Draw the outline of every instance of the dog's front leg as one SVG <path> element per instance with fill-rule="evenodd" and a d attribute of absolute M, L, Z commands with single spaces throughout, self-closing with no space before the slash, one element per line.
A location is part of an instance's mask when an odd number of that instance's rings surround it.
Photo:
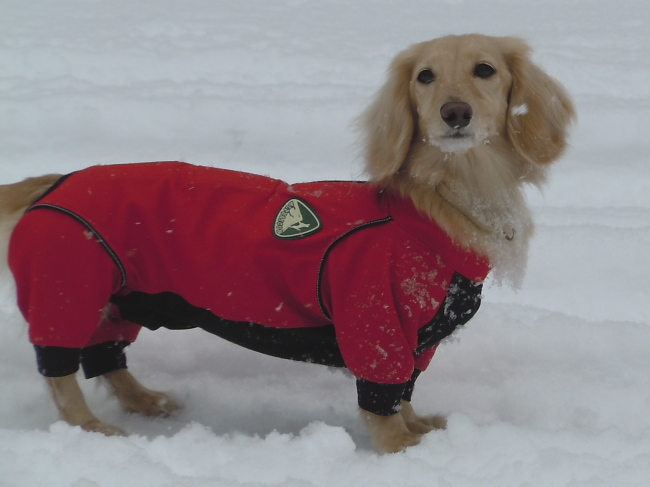
<path fill-rule="evenodd" d="M 394 453 L 402 451 L 411 446 L 414 446 L 420 443 L 423 434 L 411 431 L 407 425 L 403 415 L 398 413 L 388 416 L 381 416 L 362 409 L 361 415 L 370 432 L 374 444 L 377 450 L 381 453 Z"/>
<path fill-rule="evenodd" d="M 102 375 L 109 383 L 114 393 L 120 402 L 125 412 L 142 414 L 148 416 L 168 417 L 177 410 L 180 409 L 180 405 L 172 399 L 166 394 L 148 389 L 138 382 L 132 374 L 126 368 L 122 368 Z"/>
<path fill-rule="evenodd" d="M 76 374 L 60 377 L 48 377 L 47 380 L 55 403 L 58 409 L 61 419 L 74 426 L 79 426 L 86 431 L 102 433 L 109 436 L 116 435 L 125 435 L 124 431 L 118 428 L 102 422 L 92 413 L 87 404 L 76 377 Z"/>

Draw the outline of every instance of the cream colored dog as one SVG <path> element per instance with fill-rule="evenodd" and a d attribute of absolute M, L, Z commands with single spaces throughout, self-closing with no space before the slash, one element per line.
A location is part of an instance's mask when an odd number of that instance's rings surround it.
<path fill-rule="evenodd" d="M 497 278 L 518 283 L 533 227 L 522 191 L 526 184 L 541 185 L 549 165 L 561 155 L 566 145 L 567 130 L 575 115 L 573 106 L 564 89 L 531 61 L 527 45 L 519 39 L 466 35 L 446 37 L 414 45 L 398 55 L 391 65 L 387 81 L 360 120 L 365 139 L 367 167 L 372 183 L 411 199 L 419 210 L 437 222 L 457 244 L 471 249 L 490 260 Z M 445 427 L 445 419 L 438 416 L 417 416 L 410 403 L 403 401 L 400 413 L 382 417 L 362 410 L 362 415 L 379 451 L 396 452 L 419 442 L 422 436 L 433 429 Z M 120 429 L 102 422 L 88 409 L 75 375 L 48 379 L 56 405 L 62 418 L 71 424 L 107 434 L 122 433 Z M 105 375 L 125 410 L 150 415 L 169 415 L 179 407 L 175 402 L 163 394 L 145 389 L 125 368 Z M 6 243 L 13 228 L 30 204 L 42 195 L 60 176 L 50 175 L 0 187 L 0 210 L 2 238 Z"/>

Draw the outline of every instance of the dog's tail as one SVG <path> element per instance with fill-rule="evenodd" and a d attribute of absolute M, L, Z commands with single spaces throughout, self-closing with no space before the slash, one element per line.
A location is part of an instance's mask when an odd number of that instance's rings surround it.
<path fill-rule="evenodd" d="M 37 200 L 61 178 L 61 175 L 53 174 L 43 176 L 30 178 L 17 183 L 5 185 L 0 185 L 0 274 L 3 274 L 7 266 L 7 256 L 9 240 L 12 232 L 18 222 L 29 206 Z"/>
<path fill-rule="evenodd" d="M 6 185 L 0 185 L 0 218 L 4 219 L 8 215 L 16 214 L 21 215 L 25 212 L 28 207 L 37 200 L 59 180 L 63 176 L 56 174 L 51 174 L 43 176 L 28 178 L 20 182 Z"/>

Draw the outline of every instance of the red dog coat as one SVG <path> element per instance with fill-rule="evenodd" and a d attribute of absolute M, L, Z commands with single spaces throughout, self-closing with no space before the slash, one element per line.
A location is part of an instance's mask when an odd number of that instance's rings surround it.
<path fill-rule="evenodd" d="M 30 326 L 30 339 L 36 345 L 41 371 L 47 375 L 64 375 L 74 372 L 84 351 L 103 343 L 134 340 L 139 326 L 179 328 L 199 327 L 254 350 L 281 357 L 348 368 L 358 379 L 360 406 L 379 414 L 393 414 L 404 396 L 408 399 L 417 373 L 426 368 L 439 341 L 472 317 L 479 307 L 481 284 L 490 269 L 487 262 L 473 253 L 455 245 L 436 224 L 418 212 L 410 201 L 363 182 L 322 182 L 291 185 L 262 176 L 172 162 L 91 167 L 68 176 L 38 201 L 19 223 L 10 242 L 10 265 L 17 281 L 19 305 Z M 106 309 L 120 312 L 107 315 Z"/>

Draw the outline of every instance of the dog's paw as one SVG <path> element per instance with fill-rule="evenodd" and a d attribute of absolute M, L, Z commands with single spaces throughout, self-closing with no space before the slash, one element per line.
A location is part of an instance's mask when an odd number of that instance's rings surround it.
<path fill-rule="evenodd" d="M 95 419 L 80 425 L 83 430 L 90 432 L 94 432 L 103 434 L 107 436 L 125 436 L 127 435 L 125 431 L 117 427 L 108 424 L 96 419 Z"/>
<path fill-rule="evenodd" d="M 145 387 L 134 378 L 127 369 L 120 369 L 103 375 L 110 384 L 124 411 L 128 413 L 135 413 L 155 417 L 168 417 L 181 408 L 180 404 L 164 393 L 151 390 Z"/>
<path fill-rule="evenodd" d="M 404 450 L 409 447 L 419 444 L 422 438 L 423 434 L 416 431 L 411 431 L 407 426 L 403 416 L 399 413 L 388 416 L 377 415 L 367 411 L 362 411 L 362 417 L 368 428 L 377 451 L 381 453 L 396 453 Z"/>
<path fill-rule="evenodd" d="M 446 429 L 447 425 L 447 421 L 445 417 L 440 415 L 420 416 L 416 414 L 410 402 L 406 401 L 402 401 L 401 414 L 407 427 L 412 433 L 425 434 L 434 430 Z"/>
<path fill-rule="evenodd" d="M 414 433 L 425 434 L 435 430 L 447 429 L 447 420 L 444 416 L 436 415 L 431 416 L 417 417 L 417 419 L 409 421 L 405 421 L 407 428 Z"/>
<path fill-rule="evenodd" d="M 379 438 L 375 438 L 375 444 L 377 449 L 380 453 L 387 454 L 402 452 L 403 451 L 410 447 L 418 445 L 422 441 L 423 434 L 414 433 L 409 431 L 409 432 L 400 433 L 396 435 L 386 436 Z"/>
<path fill-rule="evenodd" d="M 182 406 L 166 394 L 145 389 L 139 391 L 122 401 L 122 406 L 125 412 L 140 414 L 153 417 L 168 417 L 180 409 Z"/>

